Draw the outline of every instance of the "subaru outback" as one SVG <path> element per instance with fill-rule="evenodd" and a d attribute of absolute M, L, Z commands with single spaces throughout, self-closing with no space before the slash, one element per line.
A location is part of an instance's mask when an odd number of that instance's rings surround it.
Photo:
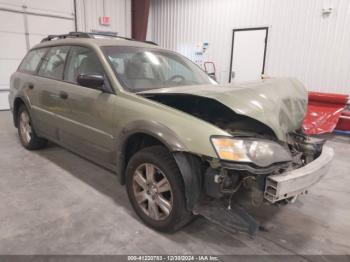
<path fill-rule="evenodd" d="M 307 136 L 303 133 L 302 124 L 307 105 L 307 91 L 297 79 L 275 78 L 241 84 L 220 85 L 187 58 L 149 42 L 141 42 L 130 39 L 75 32 L 64 35 L 51 35 L 29 50 L 15 73 L 11 76 L 9 100 L 21 144 L 29 151 L 44 148 L 50 140 L 116 173 L 121 184 L 125 184 L 130 202 L 136 213 L 146 225 L 160 231 L 175 231 L 189 222 L 206 200 L 226 200 L 244 193 L 253 205 L 289 203 L 305 192 L 326 174 L 333 156 L 333 150 L 323 145 L 325 141 Z"/>

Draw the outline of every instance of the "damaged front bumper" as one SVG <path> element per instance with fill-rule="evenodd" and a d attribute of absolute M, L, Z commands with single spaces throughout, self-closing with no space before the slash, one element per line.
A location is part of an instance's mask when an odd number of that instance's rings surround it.
<path fill-rule="evenodd" d="M 284 199 L 287 199 L 295 197 L 301 194 L 306 193 L 309 188 L 316 183 L 326 174 L 329 169 L 332 158 L 333 160 L 334 153 L 333 149 L 325 146 L 322 151 L 321 155 L 316 159 L 303 167 L 276 175 L 271 175 L 266 178 L 266 183 L 264 195 L 265 199 L 272 203 L 275 203 Z"/>

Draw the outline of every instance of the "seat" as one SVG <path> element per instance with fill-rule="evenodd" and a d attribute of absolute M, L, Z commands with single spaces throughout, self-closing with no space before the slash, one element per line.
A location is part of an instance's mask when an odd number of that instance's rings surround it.
<path fill-rule="evenodd" d="M 97 59 L 97 57 L 90 55 L 88 55 L 82 59 L 80 64 L 77 68 L 75 73 L 75 77 L 73 78 L 77 79 L 78 75 L 81 74 L 102 74 L 103 72 L 99 62 Z"/>

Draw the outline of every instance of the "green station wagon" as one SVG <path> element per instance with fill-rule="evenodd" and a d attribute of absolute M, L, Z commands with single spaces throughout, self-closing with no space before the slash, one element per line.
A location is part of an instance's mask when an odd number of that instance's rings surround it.
<path fill-rule="evenodd" d="M 145 224 L 160 231 L 174 231 L 185 225 L 198 213 L 218 218 L 231 204 L 221 211 L 214 206 L 220 201 L 227 203 L 244 193 L 253 205 L 293 202 L 297 196 L 303 194 L 326 174 L 333 156 L 333 150 L 323 145 L 325 141 L 307 136 L 303 133 L 302 124 L 307 105 L 307 92 L 301 83 L 295 79 L 275 78 L 236 85 L 220 85 L 187 58 L 149 42 L 140 42 L 125 38 L 75 32 L 64 35 L 50 35 L 29 51 L 15 73 L 11 76 L 10 105 L 22 145 L 29 150 L 44 148 L 49 140 L 62 146 L 116 173 L 120 183 L 125 184 L 130 201 L 135 211 Z"/>

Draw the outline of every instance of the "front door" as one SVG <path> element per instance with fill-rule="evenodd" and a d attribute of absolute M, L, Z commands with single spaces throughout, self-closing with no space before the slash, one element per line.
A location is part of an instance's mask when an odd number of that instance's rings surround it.
<path fill-rule="evenodd" d="M 238 82 L 251 81 L 261 79 L 261 77 L 264 72 L 266 51 L 268 32 L 268 27 L 264 27 L 260 28 L 233 29 L 233 33 L 231 57 L 230 69 L 229 82 Z"/>
<path fill-rule="evenodd" d="M 115 143 L 113 134 L 115 119 L 114 120 L 115 100 L 115 95 L 110 93 L 103 92 L 99 90 L 89 88 L 82 86 L 77 83 L 77 78 L 79 74 L 100 74 L 104 75 L 104 71 L 95 52 L 89 48 L 77 46 L 73 46 L 70 51 L 69 57 L 67 61 L 63 84 L 67 93 L 67 98 L 70 108 L 69 118 L 64 129 L 59 131 L 60 140 L 65 146 L 81 153 L 86 156 L 90 157 L 99 162 L 106 163 L 110 163 L 115 162 Z M 105 84 L 108 85 L 107 79 Z"/>

